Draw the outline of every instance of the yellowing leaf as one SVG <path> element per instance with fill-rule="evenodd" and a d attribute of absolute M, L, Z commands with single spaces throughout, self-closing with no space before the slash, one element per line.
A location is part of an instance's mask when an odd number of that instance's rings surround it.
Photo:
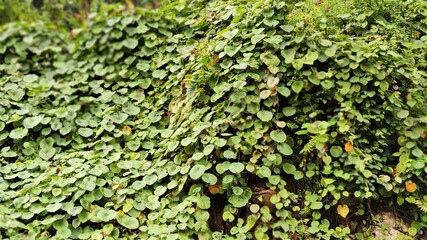
<path fill-rule="evenodd" d="M 405 187 L 408 192 L 412 193 L 416 191 L 417 187 L 417 185 L 415 183 L 409 182 L 405 184 Z"/>
<path fill-rule="evenodd" d="M 344 148 L 346 152 L 348 152 L 352 150 L 353 148 L 353 144 L 350 142 L 346 142 L 346 143 Z"/>
<path fill-rule="evenodd" d="M 220 189 L 219 185 L 210 185 L 209 188 L 208 187 L 210 193 L 215 195 L 216 194 L 220 191 Z"/>
<path fill-rule="evenodd" d="M 131 127 L 127 126 L 124 126 L 122 130 L 123 132 L 123 134 L 127 135 L 131 133 L 132 131 Z"/>
<path fill-rule="evenodd" d="M 349 207 L 345 204 L 343 205 L 338 205 L 337 209 L 337 213 L 344 218 L 346 218 L 347 214 L 348 216 L 349 211 Z"/>

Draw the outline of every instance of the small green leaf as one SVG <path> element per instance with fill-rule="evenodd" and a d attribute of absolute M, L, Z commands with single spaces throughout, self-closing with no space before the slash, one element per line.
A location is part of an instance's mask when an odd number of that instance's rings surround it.
<path fill-rule="evenodd" d="M 262 54 L 261 53 L 260 57 L 263 62 L 269 67 L 277 67 L 280 63 L 280 59 L 275 55 L 270 52 L 266 52 Z"/>
<path fill-rule="evenodd" d="M 25 75 L 23 78 L 24 81 L 28 83 L 30 83 L 38 80 L 39 77 L 37 75 L 33 74 L 28 74 L 30 75 Z"/>
<path fill-rule="evenodd" d="M 300 43 L 304 38 L 306 34 L 304 33 L 306 32 L 298 32 L 295 37 L 295 39 L 294 39 L 296 43 Z"/>
<path fill-rule="evenodd" d="M 295 93 L 299 93 L 302 89 L 304 86 L 304 82 L 302 81 L 294 81 L 292 84 L 292 89 Z"/>
<path fill-rule="evenodd" d="M 281 143 L 277 145 L 277 147 L 278 151 L 284 155 L 289 156 L 293 154 L 293 150 L 292 150 L 291 146 L 286 143 Z"/>
<path fill-rule="evenodd" d="M 229 40 L 233 39 L 237 34 L 240 31 L 237 28 L 230 31 L 227 31 L 223 33 L 222 32 L 222 36 Z"/>
<path fill-rule="evenodd" d="M 214 145 L 210 144 L 206 146 L 205 147 L 203 151 L 203 154 L 206 156 L 210 155 L 214 149 L 215 147 Z"/>
<path fill-rule="evenodd" d="M 28 133 L 28 129 L 24 128 L 17 128 L 15 129 L 14 129 L 10 132 L 9 137 L 13 139 L 20 139 L 24 138 L 27 134 Z"/>
<path fill-rule="evenodd" d="M 135 218 L 131 217 L 127 215 L 118 215 L 117 218 L 116 218 L 119 224 L 129 229 L 137 229 L 139 226 L 139 221 Z"/>
<path fill-rule="evenodd" d="M 282 113 L 286 116 L 289 117 L 294 115 L 296 112 L 296 108 L 294 107 L 285 107 L 282 109 Z"/>
<path fill-rule="evenodd" d="M 29 117 L 25 118 L 23 122 L 22 121 L 22 126 L 23 124 L 25 128 L 32 128 L 38 125 L 42 121 L 43 117 L 44 116 L 37 116 L 35 117 Z"/>
<path fill-rule="evenodd" d="M 89 137 L 93 134 L 93 130 L 89 128 L 79 128 L 78 132 L 81 136 L 85 137 Z"/>
<path fill-rule="evenodd" d="M 204 173 L 206 169 L 205 165 L 197 164 L 193 166 L 189 173 L 189 176 L 194 180 L 199 179 Z"/>
<path fill-rule="evenodd" d="M 228 200 L 234 207 L 239 208 L 243 207 L 248 203 L 249 199 L 249 198 L 244 195 L 238 195 L 232 194 L 231 197 L 230 196 Z"/>
<path fill-rule="evenodd" d="M 242 44 L 237 45 L 239 46 L 234 46 L 228 45 L 224 47 L 224 51 L 229 57 L 233 57 L 240 49 L 242 46 Z"/>
<path fill-rule="evenodd" d="M 264 166 L 261 167 L 261 168 L 257 170 L 257 175 L 261 177 L 262 178 L 269 178 L 271 175 L 271 171 L 268 167 Z"/>
<path fill-rule="evenodd" d="M 119 124 L 123 123 L 128 117 L 129 115 L 125 113 L 116 113 L 111 116 L 111 121 L 112 121 Z"/>
<path fill-rule="evenodd" d="M 281 52 L 282 57 L 285 59 L 285 63 L 290 64 L 288 63 L 292 63 L 295 57 L 296 51 L 295 47 L 290 49 L 286 49 L 282 51 Z"/>
<path fill-rule="evenodd" d="M 115 211 L 113 210 L 103 209 L 99 211 L 98 212 L 96 216 L 102 221 L 106 222 L 110 221 L 114 219 L 118 216 L 118 213 Z"/>
<path fill-rule="evenodd" d="M 309 65 L 313 65 L 315 60 L 317 60 L 319 55 L 318 54 L 317 52 L 309 51 L 308 51 L 306 55 L 302 58 L 304 64 Z"/>
<path fill-rule="evenodd" d="M 55 148 L 51 147 L 46 147 L 48 148 L 41 148 L 39 152 L 39 155 L 42 159 L 47 160 L 51 159 L 55 154 L 56 152 Z"/>
<path fill-rule="evenodd" d="M 128 38 L 123 41 L 123 46 L 124 46 L 130 49 L 133 49 L 137 47 L 139 42 L 138 41 L 137 39 L 133 38 Z"/>
<path fill-rule="evenodd" d="M 209 185 L 213 185 L 217 183 L 217 178 L 214 174 L 208 173 L 204 173 L 202 176 L 202 180 L 205 182 L 211 184 Z"/>
<path fill-rule="evenodd" d="M 422 161 L 417 161 L 413 163 L 413 167 L 416 169 L 423 169 L 425 167 L 425 163 Z"/>
<path fill-rule="evenodd" d="M 245 167 L 243 163 L 239 162 L 234 162 L 229 165 L 229 171 L 236 174 L 241 173 L 244 169 Z"/>
<path fill-rule="evenodd" d="M 400 110 L 397 112 L 397 114 L 398 118 L 402 119 L 408 117 L 409 115 L 409 111 L 407 110 L 402 110 L 404 109 Z"/>
<path fill-rule="evenodd" d="M 267 99 L 271 94 L 271 90 L 266 89 L 268 90 L 264 90 L 260 92 L 260 95 L 261 99 Z"/>
<path fill-rule="evenodd" d="M 334 45 L 326 49 L 325 50 L 325 55 L 329 57 L 331 57 L 335 56 L 337 50 L 337 46 L 335 45 Z"/>
<path fill-rule="evenodd" d="M 265 122 L 267 122 L 271 120 L 272 120 L 273 116 L 273 115 L 270 111 L 262 110 L 257 113 L 257 117 L 261 120 Z"/>
<path fill-rule="evenodd" d="M 290 96 L 291 92 L 290 89 L 282 85 L 283 86 L 279 86 L 278 85 L 277 90 L 282 96 L 286 97 Z"/>
<path fill-rule="evenodd" d="M 230 159 L 235 159 L 236 157 L 236 153 L 230 150 L 225 150 L 223 154 L 225 158 Z"/>
<path fill-rule="evenodd" d="M 323 207 L 323 203 L 321 202 L 315 201 L 317 202 L 313 202 L 310 204 L 310 208 L 314 210 L 317 210 L 322 208 Z"/>
<path fill-rule="evenodd" d="M 286 141 L 286 134 L 281 130 L 275 130 L 271 132 L 270 133 L 270 137 L 275 141 L 279 143 L 282 143 Z"/>
<path fill-rule="evenodd" d="M 340 157 L 343 152 L 342 148 L 338 146 L 334 146 L 330 148 L 330 152 L 332 156 L 336 158 Z"/>
<path fill-rule="evenodd" d="M 264 34 L 259 34 L 252 36 L 251 41 L 251 43 L 255 45 L 260 41 L 267 35 Z"/>
<path fill-rule="evenodd" d="M 284 165 L 283 163 L 283 171 L 284 171 L 288 174 L 295 174 L 293 173 L 297 170 L 296 168 L 293 164 L 289 163 L 285 163 Z"/>
<path fill-rule="evenodd" d="M 130 102 L 128 102 L 123 106 L 122 110 L 124 110 L 122 111 L 132 116 L 136 115 L 140 112 L 140 108 L 136 106 Z"/>
<path fill-rule="evenodd" d="M 50 204 L 46 206 L 46 211 L 49 212 L 54 212 L 58 211 L 61 207 L 62 206 L 61 203 L 52 203 L 54 204 Z"/>
<path fill-rule="evenodd" d="M 423 151 L 417 147 L 416 149 L 415 147 L 412 151 L 412 154 L 416 157 L 421 157 L 423 155 Z"/>

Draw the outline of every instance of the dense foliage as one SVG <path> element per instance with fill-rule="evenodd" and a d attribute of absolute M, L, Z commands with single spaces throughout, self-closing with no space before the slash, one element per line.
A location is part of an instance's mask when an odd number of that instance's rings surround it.
<path fill-rule="evenodd" d="M 303 2 L 274 0 L 266 1 L 200 1 L 175 1 L 154 11 L 116 5 L 106 6 L 76 36 L 65 34 L 46 23 L 11 23 L 0 27 L 0 238 L 12 239 L 346 239 L 352 233 L 356 239 L 365 239 L 369 234 L 360 219 L 368 219 L 378 209 L 413 209 L 403 214 L 413 225 L 404 231 L 410 238 L 419 237 L 419 230 L 427 227 L 427 200 L 425 196 L 427 179 L 427 110 L 426 77 L 427 5 L 423 0 L 382 1 L 395 7 L 387 8 L 357 0 L 346 6 L 346 11 L 334 6 L 334 1 Z M 405 12 L 404 16 L 395 16 L 393 11 Z"/>
<path fill-rule="evenodd" d="M 152 9 L 157 8 L 160 4 L 160 2 L 167 4 L 169 0 L 156 1 L 158 0 L 53 0 L 17 0 L 13 1 L 7 0 L 0 0 L 0 24 L 3 24 L 14 21 L 29 21 L 42 20 L 45 22 L 51 22 L 57 25 L 61 28 L 71 29 L 80 25 L 86 20 L 88 13 L 93 12 L 97 12 L 103 4 L 119 3 Z"/>

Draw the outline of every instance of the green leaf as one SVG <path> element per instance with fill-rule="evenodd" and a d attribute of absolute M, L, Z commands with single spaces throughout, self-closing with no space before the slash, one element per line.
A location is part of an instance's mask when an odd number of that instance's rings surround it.
<path fill-rule="evenodd" d="M 251 43 L 255 45 L 260 41 L 267 35 L 264 34 L 258 34 L 251 37 Z"/>
<path fill-rule="evenodd" d="M 69 229 L 61 229 L 59 230 L 58 230 L 55 236 L 56 237 L 60 238 L 61 239 L 70 239 L 68 238 L 72 235 L 72 231 Z"/>
<path fill-rule="evenodd" d="M 337 50 L 337 46 L 335 45 L 334 45 L 326 49 L 325 50 L 325 55 L 329 57 L 331 57 L 335 56 Z"/>
<path fill-rule="evenodd" d="M 268 167 L 264 166 L 261 167 L 261 168 L 257 170 L 257 175 L 261 177 L 262 178 L 269 178 L 271 175 L 271 171 Z"/>
<path fill-rule="evenodd" d="M 114 219 L 118 216 L 118 213 L 116 211 L 112 210 L 103 209 L 99 211 L 98 212 L 96 216 L 102 221 L 107 222 L 108 222 Z"/>
<path fill-rule="evenodd" d="M 412 154 L 416 157 L 420 157 L 424 154 L 422 150 L 417 147 L 418 148 L 415 148 L 412 150 Z"/>
<path fill-rule="evenodd" d="M 271 94 L 271 90 L 264 90 L 260 92 L 260 97 L 263 99 L 267 99 Z"/>
<path fill-rule="evenodd" d="M 295 48 L 290 48 L 292 49 L 286 49 L 282 51 L 281 52 L 282 57 L 285 59 L 285 63 L 289 64 L 292 63 L 295 58 L 296 50 Z"/>
<path fill-rule="evenodd" d="M 266 52 L 262 54 L 261 53 L 260 57 L 263 62 L 269 67 L 275 67 L 279 65 L 280 63 L 280 59 L 275 55 L 270 52 Z"/>
<path fill-rule="evenodd" d="M 128 117 L 129 115 L 125 113 L 116 113 L 111 116 L 111 121 L 112 121 L 119 124 L 123 123 Z"/>
<path fill-rule="evenodd" d="M 334 146 L 330 148 L 330 152 L 333 157 L 337 158 L 341 156 L 343 152 L 342 148 L 338 146 Z"/>
<path fill-rule="evenodd" d="M 203 154 L 206 156 L 210 155 L 213 151 L 215 147 L 214 145 L 210 144 L 206 146 L 205 147 L 203 151 Z"/>
<path fill-rule="evenodd" d="M 313 202 L 310 204 L 310 208 L 314 210 L 318 210 L 322 208 L 323 207 L 323 203 L 321 202 L 315 201 L 317 202 Z"/>
<path fill-rule="evenodd" d="M 225 150 L 223 154 L 225 158 L 230 159 L 234 159 L 238 156 L 235 155 L 237 154 L 235 153 L 234 152 L 230 150 Z"/>
<path fill-rule="evenodd" d="M 282 109 L 282 113 L 286 116 L 289 117 L 294 115 L 296 112 L 296 108 L 294 107 L 285 107 Z"/>
<path fill-rule="evenodd" d="M 413 167 L 416 169 L 423 169 L 425 167 L 425 163 L 422 161 L 416 161 L 413 163 Z"/>
<path fill-rule="evenodd" d="M 124 46 L 130 49 L 133 49 L 137 47 L 139 42 L 138 41 L 137 39 L 133 38 L 128 38 L 123 41 L 123 46 Z"/>
<path fill-rule="evenodd" d="M 234 46 L 228 45 L 224 47 L 224 52 L 230 57 L 232 57 L 239 51 L 242 46 L 242 44 L 238 44 L 240 45 Z"/>
<path fill-rule="evenodd" d="M 289 33 L 294 29 L 294 26 L 292 25 L 281 25 L 280 28 L 285 31 Z"/>
<path fill-rule="evenodd" d="M 89 137 L 93 134 L 93 130 L 89 128 L 79 128 L 78 132 L 81 136 L 85 137 Z"/>
<path fill-rule="evenodd" d="M 196 180 L 200 178 L 205 172 L 206 168 L 205 166 L 200 164 L 197 164 L 193 166 L 189 173 L 190 178 L 193 178 L 191 179 Z"/>
<path fill-rule="evenodd" d="M 152 74 L 153 77 L 159 79 L 164 79 L 167 75 L 166 71 L 164 70 L 155 70 Z"/>
<path fill-rule="evenodd" d="M 211 184 L 209 185 L 213 185 L 216 184 L 218 179 L 217 178 L 214 174 L 208 173 L 204 173 L 202 176 L 202 180 L 205 182 Z"/>
<path fill-rule="evenodd" d="M 229 168 L 229 171 L 236 174 L 241 173 L 244 169 L 245 167 L 243 163 L 239 162 L 234 162 L 230 164 L 228 170 Z"/>
<path fill-rule="evenodd" d="M 286 141 L 286 137 L 287 138 L 285 133 L 281 130 L 275 130 L 271 132 L 270 131 L 270 136 L 275 142 L 282 143 Z"/>
<path fill-rule="evenodd" d="M 38 125 L 39 125 L 43 118 L 43 116 L 37 116 L 33 117 L 28 117 L 24 119 L 23 124 L 24 127 L 30 129 L 28 128 L 33 128 Z"/>
<path fill-rule="evenodd" d="M 53 227 L 57 230 L 60 230 L 67 229 L 69 224 L 68 223 L 65 219 L 61 219 L 53 223 Z"/>
<path fill-rule="evenodd" d="M 235 28 L 237 29 L 230 30 L 232 31 L 227 31 L 223 33 L 222 32 L 222 36 L 229 40 L 233 39 L 237 34 L 239 31 L 239 29 Z"/>
<path fill-rule="evenodd" d="M 292 150 L 291 146 L 286 143 L 281 143 L 277 145 L 277 148 L 279 152 L 286 156 L 289 156 L 293 154 L 293 150 Z"/>
<path fill-rule="evenodd" d="M 122 110 L 124 110 L 122 111 L 132 116 L 136 115 L 140 112 L 140 108 L 136 106 L 130 102 L 128 102 L 123 106 Z"/>
<path fill-rule="evenodd" d="M 283 86 L 279 86 L 278 85 L 277 90 L 282 96 L 286 97 L 290 96 L 291 92 L 290 89 L 282 85 Z"/>
<path fill-rule="evenodd" d="M 14 129 L 10 132 L 9 137 L 13 139 L 21 139 L 25 137 L 28 133 L 28 129 L 24 128 L 16 128 Z"/>
<path fill-rule="evenodd" d="M 116 218 L 119 224 L 129 229 L 137 229 L 139 226 L 139 221 L 135 218 L 131 217 L 127 215 L 118 215 L 117 218 Z"/>
<path fill-rule="evenodd" d="M 284 171 L 288 174 L 294 174 L 297 169 L 296 168 L 293 164 L 289 163 L 285 163 L 284 165 L 283 163 L 283 171 Z"/>
<path fill-rule="evenodd" d="M 48 148 L 41 148 L 39 152 L 39 155 L 42 159 L 47 160 L 51 159 L 55 154 L 56 152 L 55 148 L 51 147 L 46 147 Z"/>
<path fill-rule="evenodd" d="M 408 110 L 404 110 L 402 109 L 397 112 L 397 117 L 401 119 L 405 118 L 409 116 L 409 112 Z"/>
<path fill-rule="evenodd" d="M 295 37 L 294 41 L 297 43 L 303 42 L 302 41 L 304 38 L 306 34 L 304 33 L 306 32 L 298 32 Z"/>
<path fill-rule="evenodd" d="M 304 64 L 309 65 L 313 65 L 315 60 L 317 60 L 319 55 L 318 54 L 317 52 L 309 51 L 308 51 L 306 55 L 302 58 Z"/>
<path fill-rule="evenodd" d="M 29 83 L 37 81 L 39 77 L 37 75 L 33 74 L 28 74 L 30 75 L 25 75 L 23 78 L 24 81 L 28 83 Z"/>
<path fill-rule="evenodd" d="M 304 82 L 302 81 L 294 81 L 292 84 L 292 89 L 295 93 L 299 93 L 302 89 L 304 86 Z"/>
<path fill-rule="evenodd" d="M 273 117 L 273 115 L 270 111 L 262 110 L 257 113 L 257 117 L 261 120 L 265 122 L 271 121 Z"/>
<path fill-rule="evenodd" d="M 46 211 L 49 212 L 54 212 L 58 211 L 61 207 L 62 206 L 61 203 L 52 203 L 54 204 L 50 204 L 46 206 Z"/>
<path fill-rule="evenodd" d="M 233 194 L 234 195 L 230 195 L 232 196 L 228 198 L 228 200 L 234 207 L 239 208 L 243 207 L 248 203 L 249 199 L 249 198 L 244 195 L 237 195 Z"/>
<path fill-rule="evenodd" d="M 13 100 L 17 102 L 20 101 L 22 101 L 20 100 L 24 97 L 25 93 L 23 89 L 19 88 L 17 89 L 13 89 L 9 90 L 8 95 L 9 93 L 9 97 Z"/>

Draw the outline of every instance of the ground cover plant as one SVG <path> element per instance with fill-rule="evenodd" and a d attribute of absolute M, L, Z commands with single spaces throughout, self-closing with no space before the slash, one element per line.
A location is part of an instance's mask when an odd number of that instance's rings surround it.
<path fill-rule="evenodd" d="M 373 215 L 380 211 L 397 211 L 410 225 L 402 231 L 402 238 L 423 238 L 427 224 L 426 174 L 427 132 L 426 56 L 427 6 L 424 1 L 409 0 L 403 1 L 353 1 L 343 5 L 340 1 L 197 1 L 174 1 L 155 10 L 135 8 L 131 5 L 106 5 L 81 29 L 69 34 L 46 22 L 10 23 L 0 28 L 0 239 L 351 239 L 366 239 L 372 236 L 369 225 Z"/>

